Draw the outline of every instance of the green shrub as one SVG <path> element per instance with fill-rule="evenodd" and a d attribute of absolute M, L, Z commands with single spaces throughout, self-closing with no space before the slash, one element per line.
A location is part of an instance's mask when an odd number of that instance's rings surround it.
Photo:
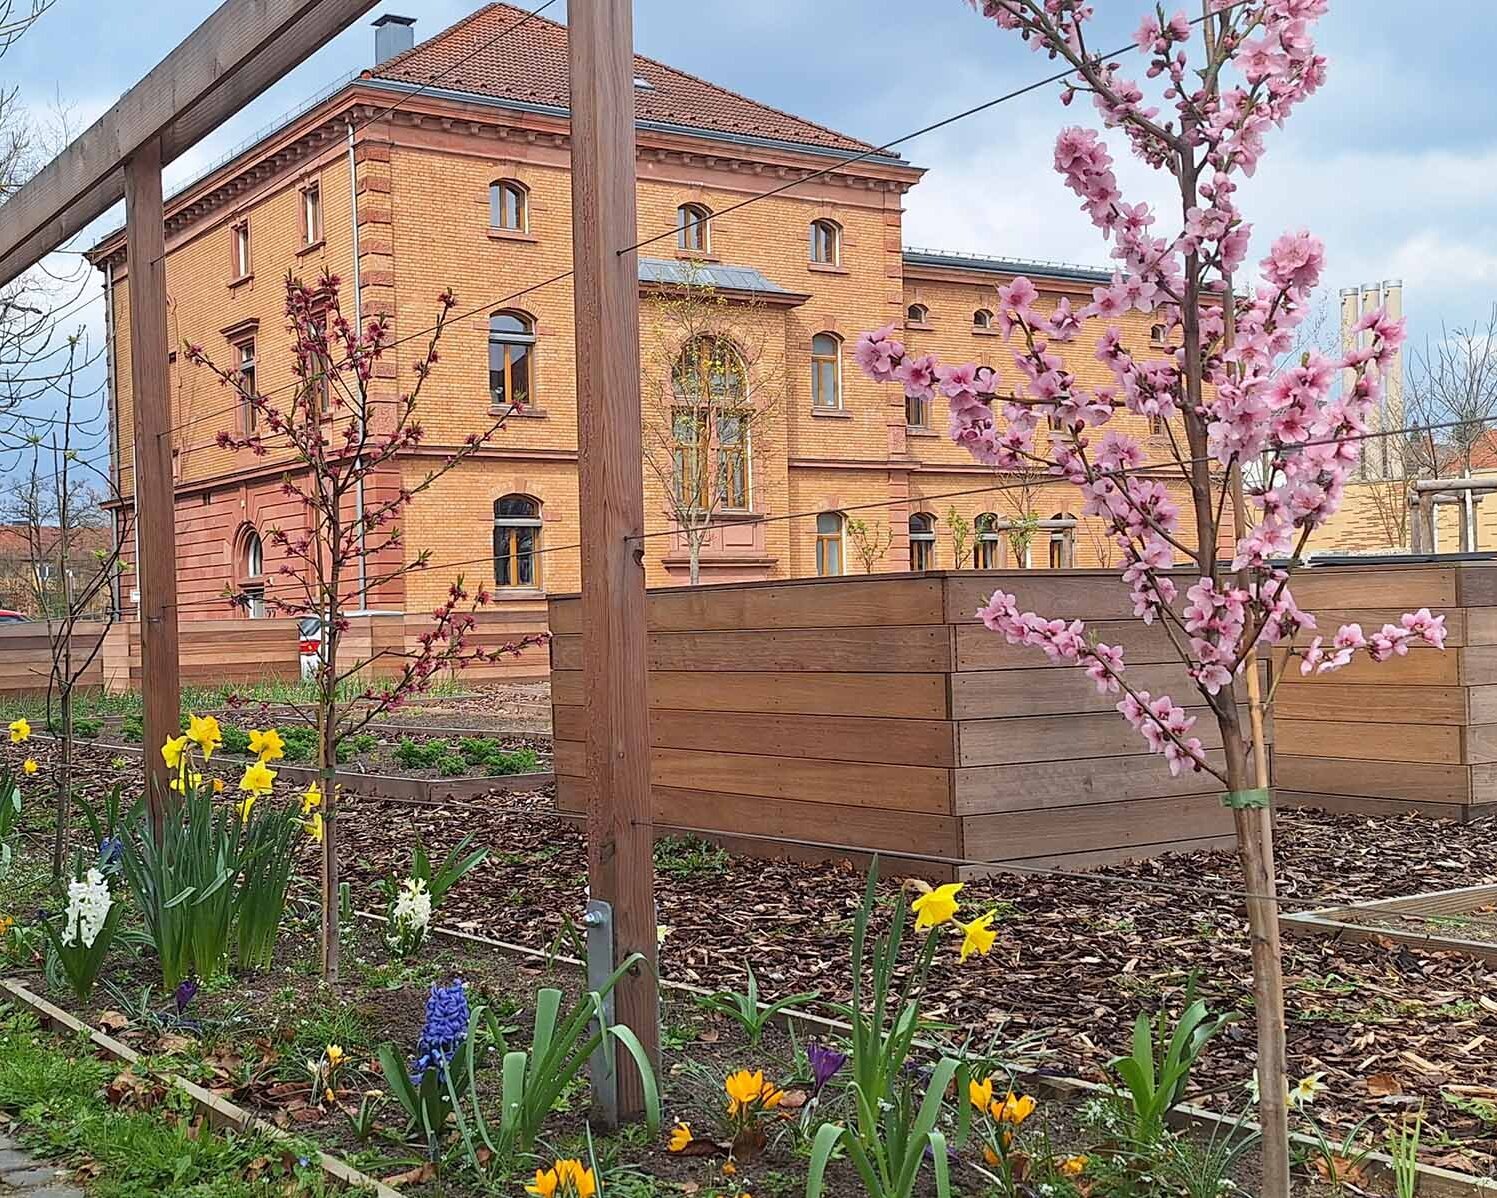
<path fill-rule="evenodd" d="M 447 753 L 437 759 L 434 765 L 441 777 L 456 777 L 465 774 L 469 768 L 467 760 L 459 753 Z"/>
<path fill-rule="evenodd" d="M 297 724 L 281 730 L 285 746 L 285 759 L 289 762 L 311 761 L 316 755 L 318 746 L 318 734 L 316 730 L 307 725 Z"/>
<path fill-rule="evenodd" d="M 463 756 L 473 765 L 479 765 L 501 749 L 498 741 L 490 737 L 464 737 L 459 742 L 459 749 Z"/>
<path fill-rule="evenodd" d="M 511 751 L 499 749 L 489 755 L 482 763 L 485 772 L 494 775 L 517 774 L 535 772 L 539 767 L 539 758 L 534 749 L 523 748 Z"/>
<path fill-rule="evenodd" d="M 236 726 L 229 725 L 222 728 L 223 743 L 221 747 L 222 752 L 233 755 L 247 755 L 249 751 L 250 740 L 248 731 Z"/>
<path fill-rule="evenodd" d="M 655 843 L 654 859 L 657 872 L 679 880 L 689 880 L 697 877 L 722 875 L 726 870 L 729 860 L 729 853 L 717 845 L 694 837 L 664 837 Z"/>
<path fill-rule="evenodd" d="M 94 716 L 76 716 L 73 721 L 75 736 L 90 739 L 96 738 L 102 730 L 102 720 Z"/>
<path fill-rule="evenodd" d="M 136 714 L 128 714 L 123 717 L 120 730 L 121 739 L 127 743 L 140 743 L 143 738 L 143 717 Z"/>
<path fill-rule="evenodd" d="M 378 746 L 378 737 L 371 733 L 365 732 L 352 736 L 347 743 L 351 744 L 355 752 L 362 753 L 373 751 Z"/>
<path fill-rule="evenodd" d="M 443 757 L 453 754 L 448 741 L 441 738 L 433 738 L 420 743 L 406 736 L 397 745 L 394 751 L 395 760 L 405 768 L 414 769 L 433 768 Z"/>

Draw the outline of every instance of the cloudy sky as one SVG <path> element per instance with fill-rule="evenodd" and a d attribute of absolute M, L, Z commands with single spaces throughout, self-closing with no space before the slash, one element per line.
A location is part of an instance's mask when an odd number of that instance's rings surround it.
<path fill-rule="evenodd" d="M 1415 341 L 1483 318 L 1497 295 L 1497 216 L 1490 197 L 1497 183 L 1497 85 L 1481 51 L 1497 32 L 1497 7 L 1488 0 L 1444 0 L 1437 20 L 1395 0 L 1335 0 L 1318 38 L 1331 63 L 1329 83 L 1273 141 L 1259 175 L 1243 188 L 1243 205 L 1263 240 L 1285 228 L 1308 227 L 1327 241 L 1330 290 L 1399 276 Z M 956 0 L 635 0 L 638 51 L 869 141 L 883 143 L 1051 73 L 1052 66 Z M 1090 117 L 1090 109 L 1063 110 L 1048 88 L 900 145 L 900 153 L 930 172 L 908 198 L 906 244 L 1008 256 L 1105 264 L 1103 245 L 1049 168 L 1051 143 L 1060 124 Z M 0 62 L 6 82 L 37 109 L 62 102 L 82 124 L 94 119 L 215 7 L 213 0 L 142 0 L 102 21 L 102 0 L 56 0 L 53 8 Z M 369 65 L 374 44 L 368 20 L 386 11 L 418 17 L 417 37 L 429 36 L 472 10 L 472 0 L 395 0 L 378 7 L 169 170 L 167 186 L 192 175 L 347 73 Z M 1096 0 L 1103 12 L 1097 44 L 1126 45 L 1146 0 Z M 1130 198 L 1164 198 L 1145 171 L 1130 167 L 1121 173 Z M 544 15 L 564 19 L 565 0 L 555 0 Z M 99 322 L 97 302 L 82 314 Z"/>

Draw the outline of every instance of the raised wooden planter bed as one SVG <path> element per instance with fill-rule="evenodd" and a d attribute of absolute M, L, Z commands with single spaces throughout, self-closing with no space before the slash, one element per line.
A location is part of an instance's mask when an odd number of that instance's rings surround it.
<path fill-rule="evenodd" d="M 987 862 L 1086 865 L 1231 844 L 1232 822 L 1210 774 L 1173 777 L 1080 669 L 1050 666 L 1041 652 L 1014 646 L 982 627 L 973 614 L 999 586 L 1043 614 L 1091 620 L 1099 636 L 1125 642 L 1137 686 L 1192 702 L 1197 694 L 1164 634 L 1135 620 L 1125 587 L 1106 571 L 965 571 L 662 589 L 647 596 L 649 688 L 655 817 L 661 825 L 699 830 L 745 854 L 827 858 L 826 844 L 921 854 L 925 864 L 903 862 L 900 867 L 940 879 L 971 875 Z M 578 597 L 551 599 L 553 710 L 558 806 L 567 813 L 586 810 L 585 706 Z M 1204 717 L 1195 729 L 1214 754 L 1214 722 Z"/>
<path fill-rule="evenodd" d="M 1282 918 L 1292 930 L 1356 941 L 1390 941 L 1434 951 L 1456 952 L 1497 963 L 1497 885 L 1484 885 L 1392 899 L 1352 904 L 1309 912 L 1286 913 Z"/>
<path fill-rule="evenodd" d="M 1422 647 L 1380 664 L 1360 657 L 1341 671 L 1303 677 L 1292 663 L 1277 695 L 1275 778 L 1278 803 L 1365 814 L 1417 813 L 1466 821 L 1497 810 L 1497 564 L 1433 564 L 1319 567 L 1294 576 L 1293 589 L 1299 604 L 1316 614 L 1322 632 L 1329 634 L 1341 623 L 1359 622 L 1367 633 L 1422 607 L 1446 616 L 1447 650 Z"/>

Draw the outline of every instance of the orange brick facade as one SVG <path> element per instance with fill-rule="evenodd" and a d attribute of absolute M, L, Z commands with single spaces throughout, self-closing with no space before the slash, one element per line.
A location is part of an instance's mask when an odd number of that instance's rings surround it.
<path fill-rule="evenodd" d="M 410 386 L 441 291 L 451 286 L 460 300 L 420 407 L 427 443 L 399 471 L 408 486 L 489 419 L 488 316 L 503 308 L 534 322 L 531 402 L 482 450 L 416 499 L 403 521 L 407 553 L 429 550 L 435 568 L 367 596 L 372 608 L 418 610 L 436 603 L 455 574 L 491 583 L 494 500 L 516 494 L 540 501 L 539 589 L 570 592 L 579 586 L 579 511 L 571 279 L 571 223 L 566 119 L 460 98 L 424 95 L 365 125 L 389 96 L 356 83 L 168 202 L 167 278 L 172 340 L 199 345 L 225 366 L 252 337 L 261 392 L 290 387 L 291 357 L 282 315 L 284 277 L 333 272 L 343 278 L 345 312 L 351 312 L 355 268 L 365 317 L 389 315 L 396 343 L 376 378 L 376 399 Z M 995 287 L 1013 276 L 993 263 L 923 264 L 901 251 L 901 207 L 920 170 L 875 157 L 711 220 L 708 262 L 751 268 L 799 300 L 775 307 L 771 358 L 780 394 L 752 449 L 752 520 L 731 521 L 711 540 L 703 560 L 704 581 L 798 577 L 817 573 L 817 513 L 843 513 L 890 537 L 878 571 L 910 568 L 909 516 L 922 512 L 935 516 L 934 569 L 974 564 L 956 561 L 948 512 L 970 522 L 984 512 L 1005 520 L 1075 514 L 1075 493 L 1065 485 L 1021 485 L 977 464 L 948 440 L 945 402 L 937 398 L 922 427 L 910 427 L 900 390 L 867 382 L 852 361 L 853 342 L 866 329 L 905 318 L 914 303 L 929 314 L 902 334 L 913 349 L 1013 370 L 1003 338 L 974 324 L 974 312 L 996 307 Z M 219 429 L 241 429 L 232 394 L 205 370 L 178 360 L 172 366 L 181 617 L 223 616 L 217 597 L 246 581 L 248 534 L 296 524 L 300 514 L 279 493 L 285 458 L 233 454 L 213 444 Z M 675 258 L 677 209 L 685 203 L 721 211 L 837 161 L 841 153 L 641 129 L 637 162 L 640 239 L 668 235 L 638 251 L 650 258 Z M 125 499 L 133 492 L 131 426 L 127 276 L 121 235 L 94 251 L 112 286 L 114 460 Z M 650 585 L 685 581 L 685 557 L 658 480 L 647 470 L 645 564 Z M 841 408 L 830 413 L 812 408 L 811 341 L 819 333 L 839 338 Z M 528 212 L 520 233 L 490 228 L 489 185 L 502 177 L 524 185 Z M 1072 538 L 1076 566 L 1110 565 L 1116 554 L 1085 520 Z M 832 220 L 841 231 L 836 264 L 809 262 L 808 229 L 815 220 Z M 1048 305 L 1064 294 L 1088 300 L 1091 278 L 1060 272 L 1033 275 Z M 1102 381 L 1091 351 L 1101 327 L 1088 325 L 1066 355 L 1083 380 Z M 307 245 L 304 189 L 317 186 L 322 229 Z M 239 278 L 235 228 L 248 222 L 250 271 Z M 1034 568 L 1050 565 L 1049 532 L 1040 532 L 1030 548 Z M 1131 345 L 1147 344 L 1148 321 L 1134 315 L 1123 323 Z M 640 303 L 645 345 L 660 315 L 648 295 Z M 262 577 L 275 595 L 279 564 L 268 541 Z M 999 565 L 1019 565 L 1006 538 L 995 547 Z M 864 568 L 844 535 L 845 573 Z"/>

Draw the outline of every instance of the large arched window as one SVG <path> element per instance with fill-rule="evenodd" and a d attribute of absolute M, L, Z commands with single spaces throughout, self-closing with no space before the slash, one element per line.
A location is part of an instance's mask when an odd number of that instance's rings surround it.
<path fill-rule="evenodd" d="M 747 376 L 741 355 L 732 343 L 720 337 L 699 336 L 686 343 L 672 370 L 673 400 L 674 484 L 678 501 L 705 510 L 718 504 L 731 509 L 748 509 L 750 502 L 750 459 Z"/>
<path fill-rule="evenodd" d="M 536 339 L 533 320 L 521 312 L 502 311 L 492 314 L 489 324 L 489 385 L 492 407 L 498 409 L 510 407 L 525 408 L 533 403 L 533 358 Z"/>
<path fill-rule="evenodd" d="M 840 260 L 840 245 L 841 229 L 837 223 L 829 219 L 819 219 L 812 222 L 809 228 L 809 260 L 813 263 L 825 265 L 837 265 Z"/>
<path fill-rule="evenodd" d="M 1049 533 L 1049 565 L 1051 569 L 1068 569 L 1072 567 L 1074 554 L 1074 528 L 1052 528 Z M 1073 519 L 1069 513 L 1060 512 L 1054 514 L 1050 519 L 1057 521 Z"/>
<path fill-rule="evenodd" d="M 837 410 L 842 407 L 841 382 L 840 339 L 829 333 L 821 333 L 814 336 L 811 343 L 812 394 L 813 408 L 823 410 Z"/>
<path fill-rule="evenodd" d="M 823 512 L 816 517 L 816 572 L 819 577 L 841 576 L 845 571 L 844 538 L 845 516 L 840 512 Z"/>
<path fill-rule="evenodd" d="M 511 588 L 539 588 L 539 578 L 537 562 L 541 532 L 540 502 L 526 495 L 511 494 L 494 501 L 493 553 L 494 557 L 494 578 L 497 586 Z"/>
<path fill-rule="evenodd" d="M 998 525 L 998 516 L 993 513 L 981 513 L 974 519 L 974 568 L 987 570 L 999 568 L 1001 560 L 1001 541 Z"/>
<path fill-rule="evenodd" d="M 914 513 L 908 520 L 910 568 L 913 572 L 932 569 L 934 564 L 935 538 L 935 517 L 928 513 Z"/>
<path fill-rule="evenodd" d="M 525 232 L 528 228 L 528 193 L 526 188 L 516 180 L 502 179 L 491 183 L 489 189 L 490 226 L 495 229 L 516 232 Z"/>
<path fill-rule="evenodd" d="M 256 619 L 264 618 L 266 614 L 263 540 L 255 529 L 247 528 L 241 537 L 239 559 L 240 591 L 244 598 L 244 610 L 247 616 Z"/>
<path fill-rule="evenodd" d="M 678 249 L 692 253 L 706 254 L 710 252 L 710 210 L 701 204 L 684 204 L 677 209 L 678 238 Z"/>

